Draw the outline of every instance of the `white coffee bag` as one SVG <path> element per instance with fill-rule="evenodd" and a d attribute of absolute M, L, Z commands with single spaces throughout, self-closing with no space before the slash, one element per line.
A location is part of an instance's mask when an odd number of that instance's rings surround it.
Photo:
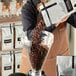
<path fill-rule="evenodd" d="M 75 9 L 74 11 L 74 8 L 72 4 L 71 0 L 51 0 L 46 3 L 41 5 L 40 7 L 40 11 L 43 17 L 45 23 L 47 27 L 51 25 L 52 24 L 58 23 L 64 18 L 72 13 L 76 11 Z"/>
<path fill-rule="evenodd" d="M 15 48 L 22 48 L 23 46 L 21 43 L 21 38 L 25 37 L 25 32 L 23 32 L 23 28 L 22 23 L 15 23 Z"/>
<path fill-rule="evenodd" d="M 13 25 L 11 24 L 3 24 L 3 26 L 1 26 L 2 33 L 1 40 L 2 50 L 8 50 L 13 49 L 14 36 L 13 33 L 14 35 Z"/>
<path fill-rule="evenodd" d="M 16 59 L 15 64 L 15 70 L 16 74 L 18 72 L 20 72 L 20 67 L 21 57 L 21 53 L 22 55 L 21 51 L 16 51 L 15 54 L 15 59 L 16 57 L 15 61 Z"/>
<path fill-rule="evenodd" d="M 1 58 L 2 62 L 1 60 L 2 64 L 1 73 L 1 76 L 7 76 L 11 74 L 12 72 L 13 74 L 13 61 L 12 52 L 10 55 L 10 52 L 5 52 L 7 53 L 2 53 L 1 56 L 2 60 Z"/>

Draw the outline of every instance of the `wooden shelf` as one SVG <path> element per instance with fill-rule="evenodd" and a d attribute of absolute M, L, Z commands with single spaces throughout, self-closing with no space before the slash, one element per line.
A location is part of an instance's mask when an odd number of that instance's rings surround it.
<path fill-rule="evenodd" d="M 7 17 L 0 17 L 0 24 L 5 23 L 12 23 L 17 22 L 21 22 L 21 16 L 11 16 Z"/>
<path fill-rule="evenodd" d="M 1 41 L 0 43 L 0 52 L 5 52 L 16 51 L 22 50 L 24 48 L 16 48 L 8 50 L 1 50 Z"/>

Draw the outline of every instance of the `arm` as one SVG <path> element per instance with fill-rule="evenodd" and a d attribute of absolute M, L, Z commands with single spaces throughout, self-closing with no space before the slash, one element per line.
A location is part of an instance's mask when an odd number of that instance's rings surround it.
<path fill-rule="evenodd" d="M 22 11 L 22 18 L 23 28 L 24 32 L 27 31 L 27 36 L 29 40 L 32 36 L 32 31 L 36 25 L 37 24 L 37 20 L 38 12 L 36 8 L 37 5 L 33 5 L 36 3 L 29 1 L 23 6 Z M 52 32 L 55 28 L 55 25 L 51 25 L 50 27 L 46 27 L 45 30 L 48 31 Z"/>
<path fill-rule="evenodd" d="M 29 39 L 31 35 L 31 32 L 34 28 L 36 26 L 37 20 L 37 16 L 38 12 L 35 7 L 31 1 L 27 1 L 27 3 L 23 6 L 22 11 L 22 16 L 23 30 L 24 32 L 27 31 L 27 35 Z M 28 33 L 29 33 L 29 34 L 28 35 Z"/>

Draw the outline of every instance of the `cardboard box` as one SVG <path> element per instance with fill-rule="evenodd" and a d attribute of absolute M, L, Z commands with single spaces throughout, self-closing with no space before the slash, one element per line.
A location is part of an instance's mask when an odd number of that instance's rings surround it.
<path fill-rule="evenodd" d="M 59 23 L 61 21 L 61 19 L 65 18 L 66 16 L 76 11 L 76 10 L 73 10 L 76 9 L 76 8 L 73 7 L 74 2 L 72 3 L 71 0 L 52 0 L 46 3 L 45 4 L 40 6 L 40 11 L 41 11 L 42 15 L 45 22 L 46 26 L 50 26 L 51 24 Z M 76 2 L 75 0 L 74 1 Z M 73 0 L 72 1 L 73 1 Z"/>
<path fill-rule="evenodd" d="M 20 67 L 21 57 L 21 53 L 22 55 L 21 51 L 16 51 L 15 54 L 15 59 L 16 57 L 15 62 L 15 71 L 16 73 L 20 72 Z"/>
<path fill-rule="evenodd" d="M 1 50 L 8 50 L 13 49 L 14 39 L 14 35 L 13 24 L 2 24 L 0 31 L 1 33 Z"/>
<path fill-rule="evenodd" d="M 13 60 L 12 53 L 8 52 L 3 52 L 2 54 L 1 52 L 0 61 L 0 76 L 7 76 L 11 74 L 12 72 L 13 74 Z"/>
<path fill-rule="evenodd" d="M 21 43 L 21 38 L 24 38 L 25 36 L 25 32 L 23 32 L 23 28 L 22 23 L 15 23 L 15 48 L 22 48 L 23 45 Z"/>

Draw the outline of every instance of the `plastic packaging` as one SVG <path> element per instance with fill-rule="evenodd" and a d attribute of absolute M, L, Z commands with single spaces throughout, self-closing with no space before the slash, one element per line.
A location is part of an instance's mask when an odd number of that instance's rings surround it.
<path fill-rule="evenodd" d="M 58 74 L 57 72 L 58 75 L 56 76 L 76 76 L 76 67 L 75 60 L 76 62 L 76 57 L 72 56 L 57 56 L 57 67 L 58 69 L 57 70 Z"/>

